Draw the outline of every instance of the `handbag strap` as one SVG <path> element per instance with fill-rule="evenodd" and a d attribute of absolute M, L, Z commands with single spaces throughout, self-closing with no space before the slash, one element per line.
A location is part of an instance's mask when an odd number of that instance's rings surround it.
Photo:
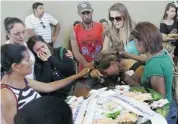
<path fill-rule="evenodd" d="M 63 55 L 64 49 L 65 48 L 61 47 L 57 49 L 57 53 L 60 60 L 63 61 Z"/>

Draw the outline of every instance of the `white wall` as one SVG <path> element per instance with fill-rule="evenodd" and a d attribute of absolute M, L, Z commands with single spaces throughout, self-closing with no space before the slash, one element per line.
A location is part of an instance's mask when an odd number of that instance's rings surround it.
<path fill-rule="evenodd" d="M 44 2 L 45 11 L 50 14 L 54 17 L 59 20 L 61 26 L 61 30 L 56 43 L 55 46 L 63 45 L 63 42 L 66 41 L 69 34 L 69 31 L 73 23 L 77 20 L 81 20 L 78 14 L 77 13 L 77 7 L 78 1 L 44 1 L 43 4 Z M 133 21 L 137 22 L 142 21 L 149 21 L 153 23 L 159 27 L 159 23 L 163 15 L 165 7 L 168 2 L 169 1 L 154 1 L 156 2 L 150 1 L 119 1 L 120 2 L 125 4 L 131 16 Z M 5 32 L 3 22 L 4 24 L 4 19 L 7 17 L 17 17 L 23 20 L 24 22 L 24 18 L 32 13 L 32 4 L 36 1 L 1 1 L 1 42 L 4 43 L 5 41 Z M 119 2 L 117 1 L 92 1 L 90 2 L 94 10 L 93 21 L 97 21 L 102 18 L 108 19 L 108 10 L 112 4 L 117 2 Z"/>

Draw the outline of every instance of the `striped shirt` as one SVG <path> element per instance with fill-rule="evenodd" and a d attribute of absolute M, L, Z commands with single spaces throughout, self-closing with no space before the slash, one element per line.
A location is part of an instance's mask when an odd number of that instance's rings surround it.
<path fill-rule="evenodd" d="M 55 25 L 58 23 L 58 20 L 57 20 L 49 14 L 45 13 L 44 14 L 41 19 L 40 19 L 34 16 L 36 15 L 32 14 L 26 17 L 25 20 L 26 29 L 33 29 L 35 34 L 37 35 L 41 35 L 45 41 L 46 43 L 50 43 L 51 41 L 51 29 L 50 24 Z"/>
<path fill-rule="evenodd" d="M 26 87 L 22 89 L 15 88 L 11 86 L 5 84 L 1 84 L 1 89 L 6 88 L 10 90 L 14 95 L 17 101 L 17 108 L 18 110 L 22 108 L 28 103 L 33 100 L 41 97 L 39 93 L 32 89 L 28 84 L 27 80 L 25 78 Z"/>

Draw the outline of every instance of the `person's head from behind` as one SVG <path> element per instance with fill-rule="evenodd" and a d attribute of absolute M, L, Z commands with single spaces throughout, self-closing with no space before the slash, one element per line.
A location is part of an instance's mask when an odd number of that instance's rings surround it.
<path fill-rule="evenodd" d="M 103 24 L 104 30 L 108 29 L 109 28 L 109 24 L 106 19 L 102 19 L 98 21 L 102 24 Z"/>
<path fill-rule="evenodd" d="M 130 35 L 132 36 L 136 43 L 136 46 L 140 54 L 144 54 L 148 53 L 150 54 L 154 54 L 161 51 L 163 49 L 162 42 L 163 41 L 162 36 L 158 28 L 153 24 L 149 22 L 140 22 L 140 24 L 139 22 L 131 32 Z"/>
<path fill-rule="evenodd" d="M 102 74 L 110 76 L 114 75 L 118 75 L 121 71 L 119 66 L 120 60 L 121 62 L 121 57 L 118 52 L 110 51 L 100 51 L 102 52 L 98 53 L 94 60 L 94 64 L 95 68 L 101 71 L 101 73 L 104 73 Z"/>
<path fill-rule="evenodd" d="M 30 61 L 30 56 L 28 51 L 26 47 L 24 45 L 14 44 L 6 44 L 2 46 L 1 47 L 1 64 L 7 75 L 8 74 L 12 74 L 12 73 L 17 75 L 24 76 L 25 76 L 32 73 L 32 64 L 33 64 L 31 60 Z"/>
<path fill-rule="evenodd" d="M 82 24 L 81 23 L 80 21 L 75 21 L 73 25 L 74 26 L 78 24 Z"/>
<path fill-rule="evenodd" d="M 117 29 L 118 29 L 125 27 L 128 31 L 128 29 L 132 29 L 132 23 L 131 18 L 127 9 L 124 4 L 120 3 L 116 3 L 110 7 L 109 12 L 109 20 L 110 20 L 112 24 L 112 28 L 113 27 Z"/>
<path fill-rule="evenodd" d="M 6 32 L 7 35 L 6 40 L 9 40 L 15 43 L 22 44 L 24 43 L 25 35 L 25 26 L 23 22 L 18 18 L 12 17 L 7 17 L 6 19 L 5 17 L 4 24 L 4 25 Z"/>
<path fill-rule="evenodd" d="M 176 16 L 177 14 L 177 9 L 175 5 L 172 3 L 168 3 L 165 10 L 163 18 L 163 20 L 165 20 L 169 18 L 169 19 L 173 19 L 175 22 L 177 18 Z"/>
<path fill-rule="evenodd" d="M 77 7 L 78 11 L 78 13 L 81 17 L 83 22 L 86 24 L 90 24 L 92 22 L 92 18 L 93 10 L 90 3 L 85 1 L 86 2 L 80 2 Z"/>
<path fill-rule="evenodd" d="M 43 38 L 41 37 L 43 36 L 38 35 L 34 35 L 30 37 L 27 42 L 28 47 L 35 55 L 45 53 L 46 49 L 47 50 L 51 51 L 52 47 L 51 49 L 50 46 L 46 44 Z"/>
<path fill-rule="evenodd" d="M 71 109 L 68 104 L 64 101 L 59 99 L 60 98 L 49 96 L 45 96 L 32 101 L 26 105 L 21 109 L 19 110 L 15 116 L 14 120 L 15 124 L 73 124 L 72 113 Z"/>
<path fill-rule="evenodd" d="M 44 10 L 43 3 L 37 2 L 33 4 L 32 7 L 33 11 L 36 16 L 43 16 L 44 12 Z"/>

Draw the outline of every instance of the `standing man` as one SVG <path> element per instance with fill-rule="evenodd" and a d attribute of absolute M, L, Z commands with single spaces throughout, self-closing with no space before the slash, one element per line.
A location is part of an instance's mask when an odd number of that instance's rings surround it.
<path fill-rule="evenodd" d="M 84 67 L 91 67 L 93 66 L 92 62 L 97 53 L 101 51 L 102 49 L 102 40 L 103 28 L 102 24 L 95 22 L 92 19 L 93 10 L 89 2 L 82 2 L 77 5 L 78 13 L 80 16 L 82 20 L 82 23 L 77 25 L 73 27 L 70 38 L 71 42 L 72 50 L 74 54 L 74 56 L 78 62 L 79 64 L 79 71 Z"/>
<path fill-rule="evenodd" d="M 56 40 L 59 33 L 60 27 L 58 20 L 57 20 L 49 14 L 45 13 L 44 10 L 43 3 L 37 2 L 32 5 L 33 12 L 34 13 L 30 15 L 25 18 L 25 23 L 27 30 L 27 32 L 29 36 L 36 35 L 41 35 L 45 41 L 47 43 L 52 47 Z M 52 34 L 51 30 L 51 26 L 49 25 L 53 25 L 54 27 L 54 31 Z"/>

